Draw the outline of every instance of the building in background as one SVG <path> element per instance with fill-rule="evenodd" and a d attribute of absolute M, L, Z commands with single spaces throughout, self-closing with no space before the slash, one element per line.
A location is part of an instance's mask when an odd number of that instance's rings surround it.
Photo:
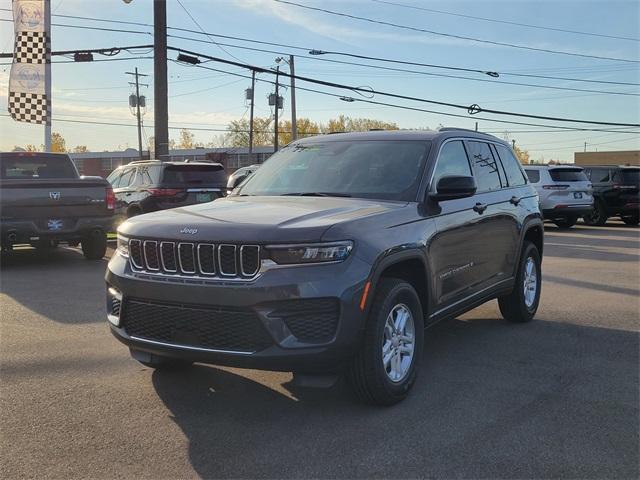
<path fill-rule="evenodd" d="M 253 152 L 250 159 L 248 148 L 240 147 L 228 148 L 202 148 L 169 150 L 170 161 L 213 161 L 223 164 L 228 173 L 233 173 L 236 169 L 258 163 L 263 163 L 273 152 L 273 146 L 266 147 L 254 147 Z M 124 151 L 112 152 L 98 152 L 68 153 L 82 175 L 107 177 L 116 167 L 140 160 L 137 149 L 128 149 Z M 142 159 L 149 159 L 148 152 Z"/>
<path fill-rule="evenodd" d="M 575 164 L 583 166 L 592 165 L 627 165 L 640 166 L 640 150 L 632 150 L 628 151 L 613 151 L 591 152 L 574 152 L 574 160 Z"/>

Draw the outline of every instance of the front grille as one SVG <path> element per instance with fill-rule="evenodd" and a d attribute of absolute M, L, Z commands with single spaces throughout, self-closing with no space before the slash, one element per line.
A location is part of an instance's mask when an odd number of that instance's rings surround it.
<path fill-rule="evenodd" d="M 336 333 L 339 317 L 339 302 L 335 299 L 303 299 L 274 303 L 275 308 L 268 313 L 269 318 L 281 318 L 294 336 L 302 342 L 317 343 L 323 343 L 332 340 Z"/>
<path fill-rule="evenodd" d="M 122 315 L 122 323 L 128 335 L 143 339 L 178 345 L 216 350 L 223 350 L 243 352 L 261 351 L 274 343 L 258 317 L 253 311 L 246 309 L 233 309 L 225 307 L 209 307 L 189 305 L 163 304 L 133 299 L 125 299 Z"/>
<path fill-rule="evenodd" d="M 261 262 L 260 247 L 256 245 L 218 244 L 151 240 L 129 239 L 129 246 L 130 263 L 133 270 L 152 273 L 162 273 L 192 277 L 221 278 L 228 279 L 233 278 L 247 280 L 254 278 L 259 273 Z"/>

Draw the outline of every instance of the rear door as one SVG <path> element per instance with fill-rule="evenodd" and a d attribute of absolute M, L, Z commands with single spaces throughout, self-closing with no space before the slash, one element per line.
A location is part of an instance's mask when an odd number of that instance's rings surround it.
<path fill-rule="evenodd" d="M 640 201 L 640 168 L 630 168 L 621 168 L 613 172 L 612 177 L 614 191 L 618 191 L 619 195 L 615 199 L 617 204 L 611 205 L 616 208 L 638 208 L 638 204 Z"/>

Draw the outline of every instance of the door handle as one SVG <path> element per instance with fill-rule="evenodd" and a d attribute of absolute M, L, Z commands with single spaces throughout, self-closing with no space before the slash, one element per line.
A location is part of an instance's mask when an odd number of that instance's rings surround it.
<path fill-rule="evenodd" d="M 480 214 L 481 214 L 485 211 L 488 206 L 487 204 L 478 203 L 477 202 L 473 208 L 473 210 Z"/>
<path fill-rule="evenodd" d="M 516 206 L 519 204 L 522 199 L 521 197 L 512 196 L 510 200 L 510 203 Z"/>

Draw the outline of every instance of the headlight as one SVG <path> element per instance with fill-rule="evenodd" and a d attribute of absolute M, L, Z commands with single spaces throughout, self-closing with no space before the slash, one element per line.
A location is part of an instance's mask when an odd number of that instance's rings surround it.
<path fill-rule="evenodd" d="M 337 242 L 318 244 L 271 246 L 266 247 L 270 259 L 276 263 L 282 265 L 316 263 L 331 262 L 340 262 L 345 260 L 349 255 L 353 247 L 353 242 L 348 241 Z"/>
<path fill-rule="evenodd" d="M 117 247 L 116 252 L 127 259 L 129 256 L 129 238 L 125 237 L 118 233 L 117 236 Z"/>

